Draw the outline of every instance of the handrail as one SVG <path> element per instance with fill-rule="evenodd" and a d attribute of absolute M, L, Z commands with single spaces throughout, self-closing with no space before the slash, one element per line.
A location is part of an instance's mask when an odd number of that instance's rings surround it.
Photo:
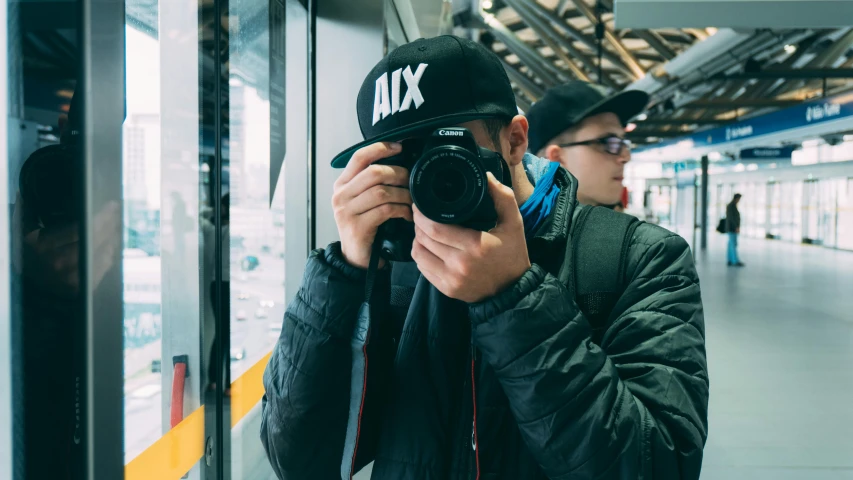
<path fill-rule="evenodd" d="M 203 405 L 182 420 L 153 444 L 128 463 L 125 467 L 125 480 L 178 480 L 191 469 L 204 455 L 204 407 Z M 231 384 L 231 427 L 234 428 L 238 422 L 246 416 L 263 397 L 264 389 L 262 381 L 263 374 L 272 352 L 268 353 L 252 366 Z"/>

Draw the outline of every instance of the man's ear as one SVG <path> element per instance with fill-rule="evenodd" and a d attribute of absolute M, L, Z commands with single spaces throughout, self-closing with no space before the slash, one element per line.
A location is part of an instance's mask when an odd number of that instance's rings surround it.
<path fill-rule="evenodd" d="M 517 115 L 511 121 L 507 128 L 509 145 L 508 154 L 506 160 L 511 167 L 521 164 L 528 147 L 528 133 L 529 125 L 525 116 Z"/>
<path fill-rule="evenodd" d="M 547 146 L 544 152 L 544 157 L 550 161 L 559 163 L 561 160 L 561 148 L 556 145 L 552 144 Z"/>

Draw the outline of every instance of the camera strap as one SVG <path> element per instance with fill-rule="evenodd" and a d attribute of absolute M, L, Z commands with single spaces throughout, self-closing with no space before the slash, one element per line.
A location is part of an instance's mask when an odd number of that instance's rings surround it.
<path fill-rule="evenodd" d="M 378 235 L 373 244 L 365 282 L 365 299 L 359 310 L 356 325 L 351 340 L 352 363 L 350 397 L 344 451 L 341 467 L 341 479 L 350 480 L 355 473 L 356 463 L 356 454 L 367 385 L 368 359 L 367 347 L 370 339 L 371 331 L 371 305 L 375 304 L 375 288 L 381 251 L 381 240 Z"/>

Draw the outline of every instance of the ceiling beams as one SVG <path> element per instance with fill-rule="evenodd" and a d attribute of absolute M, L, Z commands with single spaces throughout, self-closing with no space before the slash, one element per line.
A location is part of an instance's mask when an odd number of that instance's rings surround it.
<path fill-rule="evenodd" d="M 688 59 L 680 53 L 716 32 L 712 29 L 614 30 L 613 0 L 501 0 L 495 2 L 498 10 L 484 13 L 484 21 L 495 38 L 494 49 L 503 59 L 505 68 L 519 96 L 527 103 L 538 101 L 548 87 L 572 79 L 601 83 L 612 92 L 623 90 L 640 78 L 645 78 L 636 88 L 656 85 L 653 105 L 645 122 L 639 122 L 631 136 L 642 142 L 648 137 L 677 136 L 770 110 L 787 107 L 820 95 L 825 85 L 827 92 L 836 92 L 853 82 L 853 28 L 778 32 L 770 30 L 759 30 L 730 47 L 738 56 L 720 68 L 708 66 L 705 77 L 691 74 L 687 81 L 684 72 L 670 77 L 661 66 L 673 60 L 683 64 Z M 698 67 L 685 72 L 701 71 L 705 54 L 691 60 Z M 761 48 L 749 50 L 746 40 L 757 42 L 762 38 Z M 724 50 L 713 54 L 706 60 L 723 59 Z M 599 67 L 604 75 L 598 79 Z"/>

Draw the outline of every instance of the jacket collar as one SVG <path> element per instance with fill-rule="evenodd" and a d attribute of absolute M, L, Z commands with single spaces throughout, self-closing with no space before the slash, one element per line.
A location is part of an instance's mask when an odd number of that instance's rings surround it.
<path fill-rule="evenodd" d="M 537 231 L 533 238 L 529 240 L 528 247 L 531 262 L 539 264 L 550 271 L 549 265 L 554 265 L 557 269 L 562 260 L 565 246 L 569 236 L 572 220 L 577 203 L 577 189 L 578 183 L 575 177 L 564 168 L 560 167 L 555 174 L 554 181 L 560 188 L 560 192 L 557 197 L 554 209 Z"/>

